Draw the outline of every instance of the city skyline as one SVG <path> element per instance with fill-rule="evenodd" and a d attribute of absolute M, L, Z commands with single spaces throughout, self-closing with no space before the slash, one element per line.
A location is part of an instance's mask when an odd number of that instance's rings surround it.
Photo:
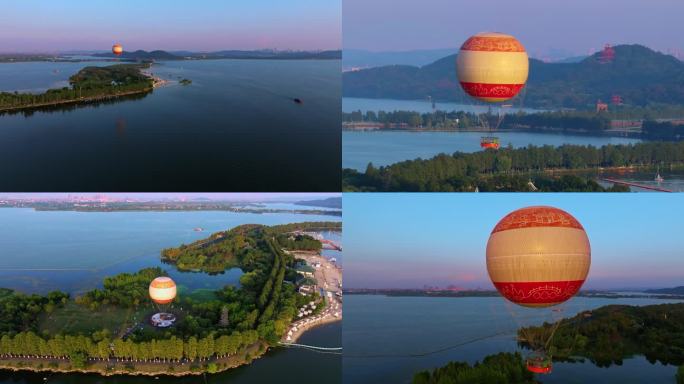
<path fill-rule="evenodd" d="M 127 199 L 148 201 L 161 200 L 165 200 L 184 201 L 196 199 L 207 199 L 215 201 L 246 201 L 250 202 L 273 201 L 295 201 L 311 199 L 323 199 L 333 197 L 340 197 L 342 193 L 146 193 L 142 192 L 128 193 L 122 192 L 120 193 L 4 193 L 0 194 L 0 200 L 64 200 L 69 198 L 74 199 L 88 199 L 107 198 L 113 200 L 123 200 Z"/>
<path fill-rule="evenodd" d="M 584 289 L 657 288 L 684 285 L 680 273 L 684 266 L 681 251 L 684 247 L 684 239 L 677 236 L 667 236 L 677 225 L 684 211 L 676 196 L 651 194 L 600 195 L 550 194 L 537 195 L 517 194 L 421 194 L 344 194 L 345 245 L 345 287 L 350 288 L 421 288 L 426 285 L 443 287 L 451 285 L 465 289 L 493 289 L 486 270 L 485 252 L 488 236 L 498 221 L 513 210 L 532 205 L 550 205 L 565 210 L 577 218 L 587 231 L 592 249 L 592 265 Z"/>
<path fill-rule="evenodd" d="M 313 50 L 341 49 L 341 29 L 340 0 L 295 0 L 284 2 L 273 0 L 262 0 L 250 2 L 227 2 L 216 0 L 206 0 L 200 6 L 181 1 L 150 0 L 143 2 L 128 0 L 109 2 L 98 0 L 89 2 L 25 0 L 9 0 L 3 4 L 3 11 L 0 15 L 0 53 L 58 52 L 80 50 L 106 51 L 115 43 L 123 44 L 125 50 L 182 50 L 205 51 L 229 49 L 251 50 L 256 49 Z"/>

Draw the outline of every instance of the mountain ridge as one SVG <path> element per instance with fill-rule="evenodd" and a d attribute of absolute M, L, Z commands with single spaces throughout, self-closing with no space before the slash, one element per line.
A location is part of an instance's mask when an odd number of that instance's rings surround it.
<path fill-rule="evenodd" d="M 516 105 L 522 102 L 524 106 L 536 108 L 593 108 L 597 100 L 610 101 L 613 95 L 620 95 L 625 104 L 642 106 L 655 103 L 666 104 L 684 104 L 684 63 L 675 57 L 654 51 L 640 44 L 614 46 L 615 56 L 611 62 L 601 64 L 601 51 L 575 63 L 546 63 L 536 59 L 530 59 L 530 74 L 526 88 L 514 101 Z M 416 100 L 431 97 L 436 100 L 466 103 L 473 103 L 460 88 L 456 76 L 455 61 L 457 54 L 452 54 L 421 67 L 402 65 L 393 65 L 343 73 L 343 97 L 406 99 Z"/>

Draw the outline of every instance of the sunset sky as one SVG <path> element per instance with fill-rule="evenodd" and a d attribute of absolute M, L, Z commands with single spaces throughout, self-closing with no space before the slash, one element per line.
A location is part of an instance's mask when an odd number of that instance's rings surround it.
<path fill-rule="evenodd" d="M 3 0 L 0 15 L 0 52 L 53 52 L 71 50 L 107 50 L 116 42 L 122 43 L 127 51 L 142 49 L 182 50 L 205 51 L 231 49 L 287 49 L 298 50 L 341 49 L 341 0 L 264 0 L 242 1 L 204 0 L 197 2 L 182 0 L 93 0 L 87 1 L 65 0 Z"/>
<path fill-rule="evenodd" d="M 515 209 L 533 205 L 551 205 L 567 211 L 582 223 L 590 239 L 592 251 L 592 265 L 585 288 L 607 289 L 620 288 L 665 287 L 684 285 L 684 239 L 683 233 L 684 196 L 676 194 L 563 194 L 463 194 L 442 193 L 434 194 L 363 194 L 344 194 L 344 250 L 345 286 L 349 288 L 394 288 L 454 285 L 465 288 L 493 289 L 486 271 L 485 251 L 489 234 L 499 220 Z"/>

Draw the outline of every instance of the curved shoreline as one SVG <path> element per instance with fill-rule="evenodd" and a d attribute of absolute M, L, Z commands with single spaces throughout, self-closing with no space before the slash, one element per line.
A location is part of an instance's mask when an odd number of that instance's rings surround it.
<path fill-rule="evenodd" d="M 85 104 L 96 102 L 105 101 L 127 96 L 142 94 L 146 94 L 152 91 L 154 88 L 145 88 L 145 89 L 133 91 L 129 91 L 115 94 L 87 97 L 76 99 L 62 100 L 51 102 L 14 107 L 4 108 L 0 108 L 0 114 L 10 112 L 17 111 L 38 110 L 42 108 L 60 106 L 64 105 Z"/>
<path fill-rule="evenodd" d="M 90 362 L 88 366 L 81 368 L 71 367 L 70 359 L 5 357 L 0 357 L 0 370 L 7 370 L 15 372 L 23 371 L 36 372 L 97 374 L 103 376 L 114 376 L 118 375 L 133 376 L 172 376 L 177 377 L 203 375 L 207 372 L 206 365 L 212 363 L 217 364 L 218 368 L 214 373 L 220 373 L 243 365 L 250 364 L 256 359 L 260 358 L 268 352 L 269 346 L 265 343 L 260 341 L 240 351 L 234 355 L 202 361 L 188 362 L 150 362 L 118 361 L 113 358 L 108 361 L 97 360 Z M 160 370 L 136 370 L 138 366 L 146 368 L 157 367 Z M 245 355 L 250 355 L 249 359 L 244 359 Z M 47 365 L 56 363 L 57 367 Z M 190 367 L 200 367 L 195 369 Z M 32 365 L 23 365 L 28 363 Z"/>

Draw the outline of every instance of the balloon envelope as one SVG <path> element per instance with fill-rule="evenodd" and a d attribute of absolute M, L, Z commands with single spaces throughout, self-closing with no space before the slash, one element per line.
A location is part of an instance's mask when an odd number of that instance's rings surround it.
<path fill-rule="evenodd" d="M 524 47 L 517 39 L 510 35 L 499 33 L 487 33 L 478 34 L 471 37 L 463 44 L 458 54 L 456 63 L 458 79 L 464 91 L 472 97 L 485 102 L 502 102 L 510 99 L 517 95 L 524 86 L 527 80 L 529 69 L 529 59 Z"/>
<path fill-rule="evenodd" d="M 176 296 L 177 291 L 175 282 L 171 278 L 167 277 L 156 277 L 150 284 L 149 289 L 149 293 L 150 297 L 155 303 L 160 304 L 167 304 L 173 301 Z"/>
<path fill-rule="evenodd" d="M 123 52 L 123 47 L 119 44 L 115 44 L 112 48 L 112 53 L 118 56 L 122 54 Z"/>
<path fill-rule="evenodd" d="M 548 307 L 564 302 L 576 294 L 586 279 L 590 265 L 591 254 L 589 240 L 583 227 L 575 218 L 565 211 L 552 207 L 538 206 L 519 209 L 505 216 L 494 228 L 487 243 L 486 257 L 488 273 L 497 290 L 507 299 L 516 304 L 531 307 Z"/>

